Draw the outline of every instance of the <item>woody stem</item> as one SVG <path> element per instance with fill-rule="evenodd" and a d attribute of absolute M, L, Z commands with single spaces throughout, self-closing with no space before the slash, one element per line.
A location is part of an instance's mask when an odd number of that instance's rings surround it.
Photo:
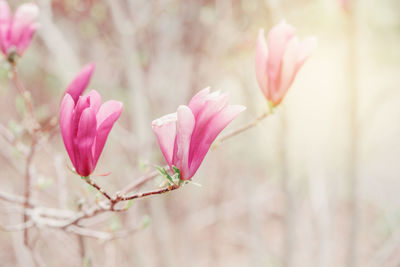
<path fill-rule="evenodd" d="M 140 193 L 130 196 L 123 196 L 118 198 L 120 202 L 121 201 L 126 201 L 141 198 L 152 195 L 163 194 L 177 189 L 181 186 L 175 184 L 168 187 L 152 191 L 144 192 L 145 193 Z"/>
<path fill-rule="evenodd" d="M 81 176 L 82 179 L 87 183 L 93 187 L 109 200 L 112 201 L 113 201 L 113 199 L 102 187 L 97 184 L 88 176 L 87 177 Z"/>
<path fill-rule="evenodd" d="M 12 80 L 15 86 L 19 93 L 23 98 L 25 105 L 32 120 L 34 117 L 34 112 L 32 100 L 30 92 L 25 89 L 21 81 L 20 81 L 16 65 L 15 64 L 11 64 L 12 78 Z"/>

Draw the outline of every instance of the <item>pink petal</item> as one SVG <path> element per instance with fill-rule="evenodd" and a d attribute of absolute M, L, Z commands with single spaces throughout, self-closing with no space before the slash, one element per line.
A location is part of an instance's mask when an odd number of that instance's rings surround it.
<path fill-rule="evenodd" d="M 224 109 L 214 116 L 212 120 L 206 126 L 204 130 L 199 134 L 192 136 L 192 140 L 198 140 L 197 142 L 198 146 L 190 164 L 190 174 L 194 175 L 198 169 L 209 149 L 211 145 L 222 130 L 240 113 L 246 109 L 246 107 L 239 105 L 227 105 Z"/>
<path fill-rule="evenodd" d="M 155 120 L 152 123 L 152 129 L 157 138 L 158 143 L 163 155 L 167 162 L 171 169 L 172 168 L 172 164 L 175 142 L 176 137 L 177 117 L 177 113 L 172 113 Z"/>
<path fill-rule="evenodd" d="M 74 79 L 69 85 L 66 90 L 66 93 L 70 94 L 76 103 L 78 101 L 80 94 L 81 96 L 84 90 L 85 90 L 89 83 L 93 72 L 95 67 L 95 64 L 91 63 L 85 66 L 77 75 Z"/>
<path fill-rule="evenodd" d="M 317 39 L 314 37 L 310 37 L 305 39 L 300 43 L 299 51 L 298 52 L 298 56 L 296 64 L 296 69 L 299 69 L 308 57 L 316 50 L 318 43 Z"/>
<path fill-rule="evenodd" d="M 196 117 L 196 128 L 202 128 L 209 122 L 212 117 L 226 106 L 228 105 L 228 95 L 226 94 L 219 95 L 221 94 L 217 91 L 218 92 L 212 92 L 214 93 L 208 95 L 208 98 L 203 105 L 199 111 Z"/>
<path fill-rule="evenodd" d="M 295 28 L 289 25 L 284 21 L 272 28 L 268 35 L 268 52 L 269 54 L 267 68 L 268 79 L 269 89 L 272 90 L 276 90 L 277 88 L 276 82 L 279 82 L 278 79 L 281 66 L 281 62 L 286 48 L 286 46 L 290 39 L 294 36 L 295 32 Z"/>
<path fill-rule="evenodd" d="M 215 92 L 208 95 L 209 100 L 206 101 L 196 117 L 196 123 L 194 131 L 194 136 L 202 136 L 204 131 L 206 130 L 209 125 L 210 121 L 222 110 L 228 105 L 228 95 L 226 94 L 219 95 L 219 92 Z M 197 153 L 197 149 L 199 148 L 199 143 L 203 140 L 200 138 L 194 138 L 191 142 L 190 153 L 189 158 L 189 162 L 191 162 L 193 158 Z"/>
<path fill-rule="evenodd" d="M 300 42 L 296 36 L 289 41 L 282 62 L 281 76 L 279 88 L 278 92 L 274 95 L 273 100 L 274 104 L 276 105 L 280 103 L 285 95 L 292 84 L 296 76 L 298 71 L 307 58 L 311 55 L 312 52 L 316 49 L 317 41 L 315 38 L 308 38 Z"/>
<path fill-rule="evenodd" d="M 206 87 L 208 88 L 205 88 L 199 92 L 194 96 L 192 98 L 188 105 L 195 117 L 197 117 L 197 115 L 202 108 L 210 92 L 210 87 Z"/>
<path fill-rule="evenodd" d="M 256 48 L 255 64 L 255 68 L 257 81 L 261 89 L 265 96 L 269 99 L 269 94 L 267 86 L 268 85 L 267 70 L 267 61 L 268 57 L 267 44 L 265 40 L 264 34 L 264 30 L 260 29 L 259 31 Z"/>
<path fill-rule="evenodd" d="M 96 140 L 94 148 L 94 164 L 96 165 L 98 160 L 105 145 L 108 136 L 114 124 L 120 116 L 122 110 L 123 104 L 120 102 L 111 100 L 104 103 L 100 108 L 96 116 L 97 122 L 97 131 Z"/>
<path fill-rule="evenodd" d="M 34 23 L 27 27 L 26 29 L 23 33 L 21 37 L 17 47 L 16 48 L 18 55 L 20 55 L 20 57 L 23 53 L 28 47 L 32 39 L 34 34 L 38 28 L 39 26 L 39 24 L 38 23 Z"/>
<path fill-rule="evenodd" d="M 74 110 L 74 102 L 72 98 L 69 94 L 66 94 L 63 99 L 61 104 L 60 111 L 60 118 L 59 120 L 60 128 L 63 140 L 65 146 L 72 163 L 75 167 L 74 145 L 73 142 L 73 131 L 72 133 L 73 128 L 72 121 Z"/>
<path fill-rule="evenodd" d="M 92 152 L 92 148 L 96 137 L 96 126 L 97 124 L 96 119 L 96 115 L 93 109 L 89 107 L 89 108 L 84 109 L 80 118 L 76 140 L 76 146 L 75 155 L 76 163 L 75 168 L 76 166 L 77 173 L 83 176 L 89 176 L 95 168 L 95 165 Z"/>
<path fill-rule="evenodd" d="M 83 96 L 80 96 L 78 101 L 75 105 L 73 118 L 72 119 L 73 131 L 73 135 L 76 136 L 77 135 L 78 127 L 82 112 L 87 108 L 90 107 L 90 101 L 87 95 Z"/>
<path fill-rule="evenodd" d="M 3 53 L 6 54 L 9 47 L 9 32 L 11 21 L 11 14 L 9 6 L 7 2 L 3 0 L 0 0 L 0 47 Z"/>
<path fill-rule="evenodd" d="M 90 106 L 94 111 L 97 114 L 101 105 L 101 103 L 102 99 L 100 95 L 97 91 L 93 90 L 90 91 L 90 92 L 85 95 L 89 98 Z"/>
<path fill-rule="evenodd" d="M 0 0 L 0 23 L 9 23 L 11 19 L 11 12 L 9 6 L 7 2 L 3 0 Z"/>
<path fill-rule="evenodd" d="M 21 41 L 21 37 L 23 36 L 25 31 L 31 27 L 39 13 L 39 9 L 36 4 L 32 3 L 27 3 L 18 7 L 18 8 L 15 13 L 13 18 L 12 25 L 11 40 L 12 44 L 18 47 L 19 46 Z"/>
<path fill-rule="evenodd" d="M 98 127 L 107 119 L 111 116 L 113 116 L 116 114 L 119 116 L 121 113 L 123 105 L 121 102 L 113 100 L 108 100 L 110 101 L 106 101 L 100 108 L 96 115 L 97 120 L 98 124 Z"/>
<path fill-rule="evenodd" d="M 298 56 L 299 48 L 300 47 L 298 38 L 294 36 L 289 42 L 286 47 L 285 53 L 282 60 L 281 76 L 279 80 L 280 82 L 278 86 L 278 90 L 274 92 L 271 101 L 275 104 L 273 105 L 278 105 L 282 100 L 292 83 L 295 77 L 297 71 L 296 64 Z"/>
<path fill-rule="evenodd" d="M 181 179 L 189 179 L 194 175 L 189 172 L 189 151 L 192 134 L 195 126 L 195 118 L 191 110 L 188 106 L 182 105 L 178 107 L 177 113 L 178 121 L 177 119 L 176 150 L 176 155 L 174 153 L 173 164 L 180 169 L 181 173 Z"/>

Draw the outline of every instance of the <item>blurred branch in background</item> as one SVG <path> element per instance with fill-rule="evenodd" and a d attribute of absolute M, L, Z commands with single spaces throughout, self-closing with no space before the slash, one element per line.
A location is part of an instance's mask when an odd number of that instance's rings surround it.
<path fill-rule="evenodd" d="M 359 4 L 357 0 L 346 0 L 347 7 L 346 14 L 348 51 L 347 56 L 347 73 L 349 96 L 348 102 L 349 128 L 349 135 L 350 139 L 349 146 L 348 177 L 349 181 L 350 221 L 349 233 L 348 237 L 347 262 L 347 267 L 354 267 L 358 266 L 358 245 L 360 222 L 360 212 L 359 195 L 360 191 L 359 164 L 359 141 L 360 135 L 358 129 L 359 125 L 358 114 L 359 106 L 358 102 L 360 97 L 358 91 L 359 91 L 357 79 L 358 79 L 358 52 L 359 48 L 358 41 L 358 32 L 357 11 L 359 8 Z"/>
<path fill-rule="evenodd" d="M 128 91 L 129 92 L 130 112 L 132 119 L 133 130 L 137 144 L 141 144 L 137 148 L 136 153 L 144 158 L 148 157 L 147 151 L 150 146 L 151 134 L 148 127 L 146 127 L 151 119 L 149 108 L 150 108 L 150 104 L 144 81 L 144 73 L 139 56 L 140 52 L 135 37 L 138 30 L 138 25 L 143 25 L 143 23 L 136 20 L 141 17 L 132 14 L 127 18 L 123 11 L 128 11 L 123 9 L 120 1 L 107 0 L 108 5 L 110 6 L 111 16 L 114 26 L 114 27 L 120 38 L 119 43 L 121 49 L 120 54 L 124 57 L 122 62 L 124 65 L 123 69 L 125 78 L 127 79 Z M 148 3 L 140 3 L 143 5 L 148 5 Z M 139 5 L 138 9 L 142 8 Z"/>
<path fill-rule="evenodd" d="M 294 265 L 293 258 L 293 253 L 295 245 L 295 211 L 296 213 L 295 207 L 294 198 L 292 190 L 292 182 L 290 170 L 289 155 L 288 133 L 289 133 L 288 123 L 287 112 L 286 110 L 281 110 L 281 127 L 279 135 L 279 149 L 280 171 L 280 177 L 282 185 L 282 191 L 284 195 L 284 207 L 285 211 L 283 227 L 284 231 L 283 244 L 283 254 L 282 261 L 284 267 L 290 267 Z"/>
<path fill-rule="evenodd" d="M 38 32 L 44 43 L 50 53 L 49 58 L 53 59 L 56 64 L 51 64 L 51 70 L 55 69 L 57 74 L 63 85 L 68 84 L 73 74 L 78 70 L 82 63 L 79 60 L 79 55 L 76 54 L 70 45 L 71 39 L 65 36 L 63 32 L 57 25 L 54 21 L 54 16 L 52 8 L 52 0 L 38 0 L 41 10 L 41 28 L 43 29 Z"/>

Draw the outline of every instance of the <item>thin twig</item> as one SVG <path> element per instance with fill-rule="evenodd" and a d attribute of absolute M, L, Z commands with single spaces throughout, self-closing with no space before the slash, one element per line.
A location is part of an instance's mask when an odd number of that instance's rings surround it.
<path fill-rule="evenodd" d="M 177 185 L 171 185 L 171 186 L 157 190 L 141 193 L 136 194 L 131 196 L 126 197 L 120 197 L 118 202 L 121 201 L 126 201 L 141 198 L 152 195 L 161 194 L 163 194 L 177 189 L 181 186 Z"/>
<path fill-rule="evenodd" d="M 61 225 L 61 228 L 67 228 L 67 227 L 75 224 L 78 225 L 81 220 L 86 219 L 93 217 L 98 214 L 109 210 L 102 207 L 98 204 L 96 204 L 85 211 L 81 211 L 76 214 L 68 219 Z"/>
<path fill-rule="evenodd" d="M 25 145 L 20 142 L 19 141 L 9 129 L 2 124 L 0 124 L 0 136 L 2 136 L 5 141 L 24 155 L 27 155 L 28 153 L 29 148 Z"/>
<path fill-rule="evenodd" d="M 113 199 L 102 187 L 95 183 L 96 182 L 89 177 L 82 177 L 83 180 L 90 185 L 96 189 L 104 196 L 108 199 L 108 200 L 113 201 Z"/>
<path fill-rule="evenodd" d="M 216 141 L 212 146 L 212 149 L 214 149 L 218 147 L 224 142 L 229 139 L 245 131 L 254 127 L 261 121 L 269 115 L 271 113 L 264 112 L 266 113 L 263 113 L 252 121 L 233 131 L 224 135 L 217 140 Z"/>
<path fill-rule="evenodd" d="M 90 238 L 99 239 L 103 241 L 108 241 L 117 239 L 124 238 L 135 233 L 143 227 L 139 227 L 122 231 L 112 232 L 114 233 L 108 232 L 95 230 L 87 228 L 76 226 L 75 225 L 68 228 L 67 227 L 67 231 L 75 234 L 82 237 L 86 237 Z"/>
<path fill-rule="evenodd" d="M 122 194 L 126 194 L 141 186 L 152 179 L 158 176 L 159 174 L 160 173 L 156 170 L 147 174 L 136 179 L 133 179 L 135 180 L 120 191 Z M 165 168 L 164 169 L 169 167 L 170 166 L 166 165 L 161 168 Z"/>
<path fill-rule="evenodd" d="M 16 139 L 15 137 L 10 130 L 9 130 L 2 124 L 0 124 L 0 135 L 9 143 L 13 145 L 15 145 L 16 141 Z"/>
<path fill-rule="evenodd" d="M 22 83 L 19 78 L 16 66 L 16 64 L 11 64 L 12 78 L 12 80 L 19 93 L 23 98 L 26 106 L 32 120 L 34 117 L 34 112 L 33 105 L 30 92 L 25 89 Z"/>
<path fill-rule="evenodd" d="M 36 148 L 36 137 L 31 137 L 33 138 L 30 150 L 26 160 L 25 173 L 25 181 L 24 198 L 25 196 L 24 205 L 24 213 L 23 218 L 24 216 L 24 222 L 27 222 L 28 218 L 27 212 L 26 211 L 30 206 L 31 185 L 31 179 L 32 181 L 31 173 L 31 169 L 32 163 Z M 26 228 L 24 231 L 24 243 L 27 247 L 28 243 L 28 231 Z"/>
<path fill-rule="evenodd" d="M 33 221 L 30 220 L 19 224 L 18 224 L 7 226 L 0 226 L 0 230 L 3 231 L 9 232 L 20 231 L 24 231 L 29 228 L 32 228 L 34 225 Z"/>
<path fill-rule="evenodd" d="M 350 145 L 349 149 L 348 168 L 349 193 L 350 203 L 350 227 L 348 237 L 346 265 L 348 267 L 354 267 L 358 265 L 358 253 L 359 243 L 358 245 L 360 223 L 359 212 L 359 191 L 358 162 L 359 137 L 358 124 L 358 111 L 359 103 L 357 77 L 358 72 L 357 57 L 358 47 L 357 38 L 358 30 L 357 25 L 356 0 L 348 1 L 349 9 L 347 16 L 348 27 L 347 36 L 348 53 L 347 58 L 348 87 L 349 97 L 348 108 Z"/>
<path fill-rule="evenodd" d="M 24 205 L 25 201 L 24 197 L 17 195 L 12 194 L 5 192 L 0 191 L 0 199 L 8 202 L 17 204 Z"/>

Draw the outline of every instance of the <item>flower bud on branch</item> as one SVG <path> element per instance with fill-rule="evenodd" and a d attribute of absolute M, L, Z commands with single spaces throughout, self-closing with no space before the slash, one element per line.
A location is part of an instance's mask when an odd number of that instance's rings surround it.
<path fill-rule="evenodd" d="M 39 13 L 39 10 L 36 4 L 30 3 L 23 4 L 17 8 L 14 15 L 12 16 L 8 3 L 4 0 L 0 0 L 0 48 L 3 53 L 11 64 L 15 64 L 16 55 L 21 56 L 29 46 L 34 34 L 39 26 L 35 21 Z"/>
<path fill-rule="evenodd" d="M 295 35 L 295 28 L 283 21 L 269 31 L 267 43 L 264 36 L 264 30 L 260 29 L 257 42 L 255 64 L 257 81 L 262 91 L 269 103 L 271 109 L 280 104 L 295 78 L 298 71 L 305 61 L 311 54 L 316 49 L 317 41 L 315 37 L 307 38 L 300 42 Z"/>
<path fill-rule="evenodd" d="M 183 105 L 179 106 L 177 112 L 166 115 L 152 122 L 152 127 L 157 139 L 162 152 L 172 172 L 174 166 L 180 170 L 181 180 L 190 180 L 194 175 L 199 167 L 210 147 L 220 132 L 240 113 L 245 110 L 245 107 L 240 105 L 228 105 L 228 95 L 217 92 L 211 93 L 208 87 L 195 95 L 191 100 L 188 106 Z"/>
<path fill-rule="evenodd" d="M 97 91 L 93 90 L 84 96 L 80 95 L 85 89 L 90 79 L 94 65 L 89 65 L 82 70 L 68 88 L 62 101 L 60 111 L 60 126 L 61 132 L 66 149 L 73 165 L 77 173 L 84 177 L 89 176 L 94 170 L 103 149 L 108 136 L 114 124 L 119 117 L 122 111 L 123 104 L 117 101 L 111 100 L 101 104 L 101 97 Z"/>

